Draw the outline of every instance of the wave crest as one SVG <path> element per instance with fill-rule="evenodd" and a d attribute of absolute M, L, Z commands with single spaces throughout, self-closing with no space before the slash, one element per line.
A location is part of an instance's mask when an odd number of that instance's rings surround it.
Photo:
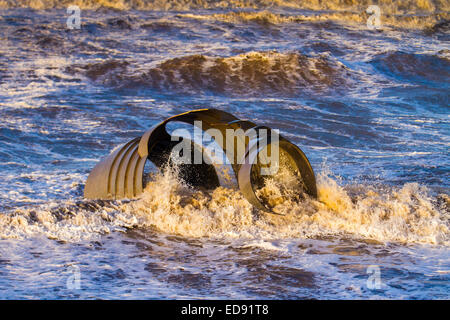
<path fill-rule="evenodd" d="M 198 14 L 190 13 L 180 14 L 177 16 L 200 20 L 205 20 L 220 21 L 230 23 L 255 23 L 263 26 L 284 24 L 289 23 L 320 22 L 330 21 L 339 22 L 352 25 L 366 25 L 367 21 L 370 16 L 365 10 L 365 7 L 358 10 L 338 11 L 321 11 L 321 9 L 313 14 L 298 14 L 294 15 L 275 13 L 265 10 L 253 12 L 243 11 L 209 14 Z M 388 14 L 385 13 L 380 16 L 381 26 L 387 26 L 404 28 L 409 29 L 424 29 L 429 33 L 434 33 L 438 31 L 446 30 L 450 16 L 447 12 L 442 12 L 425 14 L 403 14 L 395 12 Z"/>
<path fill-rule="evenodd" d="M 399 51 L 391 51 L 378 55 L 371 61 L 376 68 L 385 73 L 408 80 L 423 81 L 435 81 L 438 83 L 448 83 L 450 80 L 450 60 L 444 56 L 431 55 L 427 54 L 421 54 L 407 53 Z"/>
<path fill-rule="evenodd" d="M 214 57 L 203 55 L 194 55 L 171 59 L 163 62 L 147 71 L 137 75 L 133 72 L 125 73 L 124 72 L 129 63 L 117 61 L 111 61 L 81 66 L 72 66 L 66 70 L 71 73 L 80 72 L 89 78 L 102 84 L 128 88 L 151 88 L 161 90 L 174 90 L 180 92 L 191 93 L 203 91 L 233 95 L 284 94 L 295 94 L 305 90 L 323 90 L 331 88 L 347 87 L 351 80 L 350 70 L 341 63 L 325 55 L 310 57 L 296 53 L 260 52 L 250 52 L 241 55 L 229 57 Z"/>
<path fill-rule="evenodd" d="M 336 20 L 353 23 L 366 23 L 368 16 L 365 10 L 374 3 L 370 0 L 330 0 L 326 1 L 318 0 L 301 1 L 295 0 L 234 0 L 230 1 L 216 0 L 0 0 L 0 9 L 19 8 L 31 8 L 41 10 L 56 8 L 64 9 L 71 5 L 77 5 L 82 9 L 95 10 L 104 8 L 118 10 L 147 10 L 170 11 L 186 11 L 198 9 L 255 9 L 262 10 L 274 8 L 285 9 L 297 9 L 312 10 L 316 14 L 293 17 L 286 19 L 315 20 Z M 378 0 L 377 4 L 381 10 L 383 24 L 410 28 L 430 28 L 442 21 L 450 19 L 450 3 L 445 0 Z M 266 16 L 262 19 L 273 22 L 286 20 L 283 16 L 273 17 Z M 237 17 L 232 12 L 229 16 L 214 16 L 220 19 L 233 19 Z M 246 19 L 246 13 L 239 13 L 240 18 Z M 249 20 L 253 19 L 250 12 Z"/>
<path fill-rule="evenodd" d="M 0 8 L 4 8 L 27 7 L 36 9 L 64 8 L 70 5 L 77 5 L 84 9 L 97 9 L 103 7 L 121 10 L 137 9 L 138 10 L 179 10 L 202 9 L 233 8 L 251 8 L 258 9 L 274 7 L 281 7 L 301 9 L 324 10 L 331 10 L 342 11 L 346 10 L 361 11 L 365 10 L 368 6 L 374 3 L 370 0 L 327 0 L 329 1 L 315 0 L 302 1 L 294 0 L 233 0 L 229 1 L 217 0 L 0 0 Z M 422 12 L 448 12 L 450 4 L 445 0 L 378 0 L 377 4 L 381 7 L 384 12 L 392 14 L 408 14 Z"/>

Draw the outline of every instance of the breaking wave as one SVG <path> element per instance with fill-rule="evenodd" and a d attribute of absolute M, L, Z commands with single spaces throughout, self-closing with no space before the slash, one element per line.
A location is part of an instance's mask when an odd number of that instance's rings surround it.
<path fill-rule="evenodd" d="M 5 8 L 28 7 L 36 9 L 64 8 L 70 5 L 77 5 L 84 9 L 96 9 L 102 7 L 107 7 L 122 10 L 136 9 L 141 10 L 179 10 L 202 9 L 225 8 L 260 8 L 281 7 L 302 9 L 323 10 L 352 10 L 365 9 L 374 2 L 370 0 L 327 0 L 329 1 L 315 0 L 302 1 L 294 0 L 233 0 L 229 1 L 217 0 L 0 0 L 0 7 Z M 386 13 L 399 13 L 434 12 L 444 12 L 449 11 L 449 3 L 445 0 L 378 0 L 377 3 Z"/>
<path fill-rule="evenodd" d="M 230 23 L 255 23 L 261 25 L 274 25 L 290 23 L 315 22 L 320 22 L 331 21 L 354 25 L 365 25 L 370 15 L 365 10 L 365 8 L 361 8 L 361 11 L 352 11 L 316 12 L 313 14 L 299 14 L 293 15 L 273 13 L 269 11 L 265 10 L 253 12 L 242 11 L 223 13 L 218 13 L 206 15 L 186 13 L 178 16 L 201 20 L 212 20 Z M 380 19 L 382 26 L 397 27 L 411 29 L 424 29 L 431 34 L 436 32 L 448 30 L 448 22 L 450 18 L 450 14 L 442 12 L 443 13 L 432 13 L 427 15 L 395 14 L 383 14 Z"/>
<path fill-rule="evenodd" d="M 69 67 L 66 71 L 73 74 L 80 73 L 92 80 L 107 85 L 129 88 L 152 88 L 162 90 L 173 90 L 186 93 L 204 91 L 234 95 L 241 94 L 295 94 L 305 90 L 322 90 L 333 88 L 348 87 L 352 77 L 349 69 L 339 62 L 326 55 L 311 57 L 295 53 L 263 52 L 251 52 L 229 57 L 215 57 L 203 55 L 192 55 L 167 60 L 152 68 L 136 76 L 135 71 L 125 72 L 130 63 L 114 60 L 86 65 L 76 65 Z"/>
<path fill-rule="evenodd" d="M 82 9 L 89 9 L 93 10 L 107 8 L 118 10 L 128 10 L 132 9 L 139 10 L 182 11 L 198 9 L 256 9 L 261 10 L 274 8 L 314 10 L 314 14 L 286 18 L 282 16 L 264 14 L 263 20 L 274 22 L 280 22 L 286 20 L 335 20 L 352 23 L 366 23 L 368 16 L 366 9 L 374 3 L 370 0 L 331 0 L 327 1 L 317 0 L 302 1 L 294 0 L 234 0 L 230 1 L 214 0 L 0 0 L 0 9 L 17 8 L 49 9 L 54 8 L 64 9 L 71 5 L 77 5 Z M 411 28 L 431 28 L 449 19 L 450 3 L 445 0 L 378 0 L 376 4 L 380 7 L 382 15 L 382 24 Z M 255 18 L 253 13 L 232 13 L 228 15 L 218 15 L 214 17 L 230 21 L 237 19 L 251 20 Z"/>
<path fill-rule="evenodd" d="M 166 170 L 156 174 L 139 199 L 128 201 L 82 201 L 77 203 L 55 204 L 39 209 L 21 209 L 0 215 L 0 238 L 19 238 L 36 235 L 44 235 L 50 238 L 68 241 L 87 239 L 111 232 L 124 230 L 128 228 L 154 228 L 164 233 L 181 235 L 187 237 L 276 239 L 285 238 L 317 238 L 333 236 L 348 237 L 384 242 L 391 241 L 403 243 L 424 243 L 446 245 L 450 245 L 450 197 L 444 193 L 433 197 L 430 190 L 415 183 L 409 183 L 399 187 L 388 187 L 380 188 L 358 185 L 344 187 L 324 172 L 318 176 L 318 200 L 306 199 L 299 201 L 288 199 L 277 204 L 276 210 L 283 215 L 270 214 L 258 211 L 250 205 L 240 192 L 233 189 L 221 187 L 211 191 L 203 191 L 195 190 L 181 183 L 173 170 Z"/>
<path fill-rule="evenodd" d="M 385 73 L 408 80 L 423 81 L 427 80 L 442 83 L 448 83 L 450 80 L 450 59 L 445 57 L 440 57 L 435 55 L 421 54 L 417 54 L 395 51 L 377 55 L 372 61 L 372 62 L 376 68 Z"/>

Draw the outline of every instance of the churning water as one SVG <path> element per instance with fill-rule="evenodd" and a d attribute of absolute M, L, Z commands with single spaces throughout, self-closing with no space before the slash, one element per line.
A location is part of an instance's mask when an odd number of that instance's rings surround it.
<path fill-rule="evenodd" d="M 366 1 L 304 1 L 205 1 L 88 0 L 70 1 L 47 0 L 0 0 L 0 298 L 368 298 L 449 299 L 450 285 L 450 234 L 449 83 L 450 79 L 449 4 L 445 0 L 378 1 L 381 11 L 381 28 L 375 31 L 367 27 Z M 277 201 L 276 210 L 284 215 L 272 215 L 254 210 L 238 190 L 222 187 L 210 191 L 193 189 L 183 184 L 170 169 L 153 174 L 141 198 L 123 201 L 88 201 L 83 199 L 84 182 L 95 163 L 118 145 L 142 134 L 146 129 L 168 117 L 188 110 L 209 107 L 217 108 L 276 129 L 304 150 L 317 174 L 319 199 Z M 68 29 L 66 8 L 71 3 L 81 7 L 81 29 Z M 279 185 L 274 182 L 264 190 L 270 194 L 280 194 Z"/>

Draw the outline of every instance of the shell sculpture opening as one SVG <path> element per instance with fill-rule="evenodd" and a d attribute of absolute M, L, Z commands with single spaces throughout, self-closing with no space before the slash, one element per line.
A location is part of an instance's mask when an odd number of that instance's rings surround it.
<path fill-rule="evenodd" d="M 317 197 L 316 181 L 313 170 L 306 156 L 298 147 L 279 135 L 276 131 L 264 126 L 259 126 L 252 122 L 239 119 L 229 113 L 215 109 L 201 109 L 187 112 L 169 118 L 148 130 L 140 137 L 135 138 L 116 149 L 96 165 L 90 173 L 86 182 L 84 193 L 86 199 L 117 199 L 134 198 L 140 195 L 144 189 L 144 168 L 147 161 L 151 161 L 155 166 L 160 168 L 171 162 L 171 158 L 181 138 L 184 142 L 192 145 L 192 157 L 195 152 L 201 152 L 206 148 L 201 145 L 184 137 L 175 137 L 167 132 L 167 124 L 171 122 L 179 122 L 198 127 L 200 123 L 202 132 L 215 130 L 214 142 L 218 144 L 223 151 L 234 173 L 234 180 L 240 190 L 249 202 L 255 207 L 261 210 L 272 212 L 270 203 L 264 200 L 257 192 L 264 184 L 265 179 L 274 175 L 282 167 L 289 170 L 301 183 L 297 191 L 299 195 L 306 194 L 312 197 Z M 202 156 L 200 162 L 178 164 L 180 178 L 186 181 L 189 185 L 207 188 L 214 188 L 220 186 L 224 180 L 222 171 L 206 156 Z M 271 159 L 268 154 L 274 155 L 276 151 L 281 158 Z M 228 132 L 234 132 L 231 138 Z M 222 139 L 215 139 L 220 134 Z M 241 152 L 239 146 L 243 147 Z"/>

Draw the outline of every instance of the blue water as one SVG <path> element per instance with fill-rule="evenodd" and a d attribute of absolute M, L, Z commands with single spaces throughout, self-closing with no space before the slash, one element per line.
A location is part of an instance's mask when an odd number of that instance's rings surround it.
<path fill-rule="evenodd" d="M 239 20 L 233 13 L 239 9 L 193 9 L 188 11 L 82 10 L 81 30 L 68 30 L 66 10 L 14 8 L 0 10 L 0 226 L 0 298 L 64 299 L 69 298 L 243 298 L 298 299 L 302 298 L 449 299 L 449 243 L 450 120 L 449 115 L 450 51 L 448 30 L 384 26 L 378 31 L 351 21 L 288 21 L 280 18 L 311 14 L 308 10 L 281 8 L 266 9 L 282 20 L 269 16 L 262 20 L 246 18 L 254 12 L 248 8 Z M 84 182 L 94 165 L 118 145 L 142 134 L 146 129 L 170 116 L 196 108 L 220 108 L 237 116 L 275 128 L 304 151 L 320 179 L 319 200 L 307 214 L 307 222 L 294 206 L 289 220 L 267 223 L 273 218 L 253 216 L 235 189 L 223 200 L 214 200 L 217 193 L 208 195 L 216 206 L 199 209 L 165 202 L 168 195 L 179 196 L 188 201 L 193 197 L 178 190 L 175 182 L 162 179 L 137 203 L 91 203 L 83 199 Z M 380 268 L 381 284 L 376 289 L 368 285 L 369 266 Z M 74 288 L 67 284 L 75 269 L 80 275 L 80 287 Z M 237 216 L 254 218 L 253 227 Z M 332 195 L 343 198 L 341 205 Z"/>

